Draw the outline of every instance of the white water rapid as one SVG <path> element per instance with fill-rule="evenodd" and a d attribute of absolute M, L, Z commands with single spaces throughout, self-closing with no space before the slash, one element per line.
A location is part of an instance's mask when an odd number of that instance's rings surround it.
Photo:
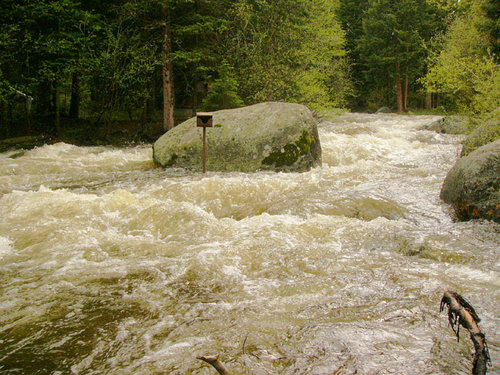
<path fill-rule="evenodd" d="M 0 154 L 0 374 L 214 374 L 214 370 L 195 356 L 221 354 L 220 360 L 235 374 L 469 374 L 471 369 L 473 348 L 465 329 L 458 343 L 439 304 L 443 291 L 454 290 L 469 300 L 482 320 L 480 325 L 488 340 L 492 363 L 490 373 L 500 372 L 500 225 L 484 221 L 456 223 L 438 197 L 443 180 L 459 155 L 461 138 L 421 129 L 435 117 L 349 114 L 319 125 L 324 164 L 306 173 L 197 173 L 153 167 L 150 145 L 129 148 L 81 147 L 60 143 L 24 152 L 13 151 Z"/>

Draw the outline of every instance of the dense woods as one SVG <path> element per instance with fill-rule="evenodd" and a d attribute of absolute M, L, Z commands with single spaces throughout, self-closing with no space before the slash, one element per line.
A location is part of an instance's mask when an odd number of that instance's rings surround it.
<path fill-rule="evenodd" d="M 158 123 L 167 131 L 178 121 L 191 115 L 196 109 L 213 110 L 269 101 L 283 100 L 304 103 L 314 110 L 332 107 L 371 111 L 385 105 L 401 112 L 422 108 L 481 114 L 490 112 L 499 107 L 499 3 L 493 0 L 236 0 L 112 0 L 104 2 L 95 0 L 3 0 L 0 4 L 0 137 L 5 138 L 28 134 L 45 134 L 62 137 L 78 127 L 93 133 L 94 129 L 110 123 L 132 123 L 140 134 L 147 124 Z"/>

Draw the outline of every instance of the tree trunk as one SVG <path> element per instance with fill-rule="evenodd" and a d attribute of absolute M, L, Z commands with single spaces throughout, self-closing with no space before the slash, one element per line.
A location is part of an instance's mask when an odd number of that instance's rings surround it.
<path fill-rule="evenodd" d="M 273 86 L 274 76 L 274 67 L 270 67 L 269 69 L 270 75 L 268 83 L 267 92 L 267 101 L 269 101 L 269 102 L 274 100 Z M 268 57 L 271 57 L 273 52 L 274 46 L 274 45 L 273 41 L 271 41 L 267 51 L 268 55 Z"/>
<path fill-rule="evenodd" d="M 426 92 L 425 101 L 425 107 L 427 110 L 431 110 L 432 108 L 432 93 L 428 91 Z"/>
<path fill-rule="evenodd" d="M 155 73 L 157 73 L 156 71 L 152 78 L 151 87 L 151 94 L 150 105 L 148 109 L 149 111 L 148 115 L 148 119 L 152 119 L 154 117 L 154 113 L 157 108 L 157 89 L 158 85 L 157 78 L 160 75 Z"/>
<path fill-rule="evenodd" d="M 409 67 L 410 63 L 408 59 L 406 60 L 405 75 L 405 80 L 404 99 L 404 111 L 407 112 L 408 110 L 408 99 L 409 79 Z M 406 49 L 406 53 L 408 56 L 409 52 L 409 46 L 407 46 Z"/>
<path fill-rule="evenodd" d="M 401 79 L 400 74 L 400 62 L 396 63 L 396 80 L 397 96 L 398 112 L 403 112 L 404 110 L 403 95 L 403 91 Z"/>
<path fill-rule="evenodd" d="M 27 95 L 25 104 L 26 116 L 26 120 L 27 134 L 30 135 L 32 134 L 31 121 L 31 115 L 32 99 L 29 95 L 28 97 Z"/>
<path fill-rule="evenodd" d="M 406 69 L 405 85 L 404 98 L 404 111 L 407 112 L 408 110 L 408 91 L 409 87 L 408 70 L 408 66 L 407 64 Z"/>
<path fill-rule="evenodd" d="M 166 132 L 174 127 L 174 86 L 173 65 L 171 62 L 171 41 L 170 18 L 168 9 L 165 9 L 165 23 L 163 39 L 163 67 L 162 71 L 163 81 L 163 127 Z"/>
<path fill-rule="evenodd" d="M 60 92 L 59 87 L 57 81 L 55 84 L 55 121 L 57 137 L 60 138 L 61 136 L 61 132 L 60 111 Z"/>
<path fill-rule="evenodd" d="M 37 99 L 38 104 L 37 107 L 38 113 L 44 117 L 49 115 L 52 110 L 52 91 L 50 82 L 44 79 L 40 83 L 38 88 Z"/>
<path fill-rule="evenodd" d="M 71 119 L 75 119 L 75 120 L 79 118 L 80 96 L 80 77 L 79 73 L 73 71 L 72 76 L 71 97 L 70 102 L 70 106 L 69 115 Z"/>

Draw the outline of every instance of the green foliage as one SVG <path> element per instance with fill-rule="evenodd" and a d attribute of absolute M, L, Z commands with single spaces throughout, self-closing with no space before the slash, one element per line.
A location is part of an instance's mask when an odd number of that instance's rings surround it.
<path fill-rule="evenodd" d="M 363 18 L 363 32 L 358 41 L 358 47 L 360 58 L 366 67 L 364 80 L 374 87 L 392 87 L 396 79 L 407 79 L 412 83 L 422 74 L 425 62 L 426 53 L 425 44 L 430 38 L 435 27 L 436 17 L 434 10 L 423 0 L 406 0 L 398 2 L 387 0 L 376 1 L 371 0 Z"/>
<path fill-rule="evenodd" d="M 485 17 L 484 22 L 481 27 L 489 36 L 489 43 L 492 49 L 492 52 L 495 57 L 498 63 L 500 60 L 500 2 L 497 0 L 488 0 L 483 3 L 483 9 L 485 13 Z"/>
<path fill-rule="evenodd" d="M 336 19 L 335 12 L 336 1 L 330 1 L 312 0 L 310 4 L 309 22 L 305 26 L 307 41 L 302 48 L 302 57 L 303 61 L 297 83 L 297 91 L 293 99 L 306 104 L 313 109 L 317 110 L 330 107 L 345 107 L 348 96 L 353 95 L 352 86 L 349 76 L 349 68 L 344 47 L 344 33 Z"/>
<path fill-rule="evenodd" d="M 490 52 L 488 39 L 481 27 L 487 21 L 481 2 L 476 2 L 464 16 L 456 18 L 443 38 L 443 49 L 437 54 L 431 57 L 429 73 L 425 76 L 424 82 L 429 90 L 435 92 L 447 92 L 451 93 L 459 105 L 462 111 L 475 113 L 477 114 L 492 111 L 500 106 L 500 83 L 499 66 Z"/>
<path fill-rule="evenodd" d="M 242 106 L 243 102 L 237 93 L 238 89 L 238 83 L 235 78 L 232 69 L 227 62 L 223 62 L 219 70 L 219 76 L 213 83 L 209 85 L 209 92 L 203 104 L 203 109 L 207 111 L 213 111 L 221 109 L 228 109 Z"/>
<path fill-rule="evenodd" d="M 229 17 L 234 20 L 229 31 L 225 36 L 223 47 L 223 54 L 228 63 L 235 68 L 235 74 L 239 84 L 240 96 L 249 104 L 272 100 L 287 99 L 293 95 L 298 74 L 297 69 L 301 61 L 301 47 L 305 38 L 304 24 L 306 20 L 307 12 L 306 2 L 299 0 L 278 0 L 271 2 L 263 0 L 237 0 L 228 12 Z"/>
<path fill-rule="evenodd" d="M 424 74 L 427 51 L 426 46 L 432 35 L 440 31 L 444 24 L 444 0 L 405 0 L 401 1 L 389 0 L 372 0 L 368 1 L 352 0 L 340 0 L 336 12 L 346 35 L 345 46 L 352 61 L 353 66 L 352 71 L 355 88 L 355 96 L 359 98 L 352 103 L 356 105 L 379 107 L 384 105 L 393 106 L 396 102 L 396 80 L 408 82 L 409 90 L 417 91 L 419 89 L 418 78 Z M 437 8 L 437 4 L 441 4 L 441 8 Z M 412 98 L 411 93 L 407 97 Z"/>
<path fill-rule="evenodd" d="M 234 70 L 239 86 L 239 95 L 247 104 L 275 100 L 299 101 L 312 107 L 343 106 L 350 89 L 349 71 L 343 47 L 344 37 L 333 12 L 336 1 L 332 0 L 321 1 L 281 0 L 272 2 L 261 0 L 239 0 L 230 8 L 229 17 L 234 20 L 224 40 L 222 54 Z"/>
<path fill-rule="evenodd" d="M 200 107 L 210 110 L 276 100 L 294 101 L 306 104 L 318 113 L 333 107 L 342 108 L 349 104 L 376 108 L 395 103 L 395 81 L 408 82 L 408 97 L 418 104 L 424 92 L 422 86 L 441 93 L 441 104 L 449 111 L 454 105 L 475 113 L 485 113 L 499 106 L 498 49 L 498 2 L 491 0 L 150 0 L 58 0 L 3 0 L 0 4 L 0 121 L 4 131 L 0 136 L 30 132 L 54 133 L 54 124 L 69 113 L 75 101 L 82 116 L 89 122 L 103 123 L 124 118 L 142 124 L 159 119 L 162 109 L 163 65 L 173 64 L 175 105 L 187 112 Z M 171 45 L 169 55 L 163 53 L 166 41 Z M 169 41 L 164 40 L 166 25 L 169 30 Z M 71 123 L 63 118 L 62 125 Z"/>

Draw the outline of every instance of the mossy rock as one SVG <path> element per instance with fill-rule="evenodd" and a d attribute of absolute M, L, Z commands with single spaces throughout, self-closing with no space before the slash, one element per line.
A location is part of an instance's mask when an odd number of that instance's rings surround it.
<path fill-rule="evenodd" d="M 468 134 L 471 124 L 469 118 L 465 116 L 446 116 L 424 127 L 428 130 L 435 131 L 439 133 L 452 134 Z"/>
<path fill-rule="evenodd" d="M 500 139 L 494 142 L 481 147 L 471 153 L 467 156 L 460 159 L 450 171 L 445 180 L 441 192 L 441 198 L 447 203 L 451 204 L 459 220 L 482 219 L 492 220 L 500 223 Z"/>
<path fill-rule="evenodd" d="M 268 102 L 241 108 L 213 112 L 213 128 L 207 128 L 207 171 L 233 171 L 252 172 L 260 170 L 287 171 L 306 171 L 321 164 L 321 149 L 316 122 L 308 108 L 300 104 L 277 102 Z M 175 167 L 198 171 L 202 169 L 202 128 L 196 127 L 196 118 L 191 118 L 163 135 L 153 144 L 153 157 L 155 162 L 164 167 Z"/>
<path fill-rule="evenodd" d="M 500 109 L 498 109 L 481 118 L 476 120 L 475 129 L 467 138 L 463 143 L 464 146 L 462 151 L 461 156 L 465 156 L 469 154 L 473 151 L 482 146 L 495 141 L 495 140 L 500 139 Z"/>

